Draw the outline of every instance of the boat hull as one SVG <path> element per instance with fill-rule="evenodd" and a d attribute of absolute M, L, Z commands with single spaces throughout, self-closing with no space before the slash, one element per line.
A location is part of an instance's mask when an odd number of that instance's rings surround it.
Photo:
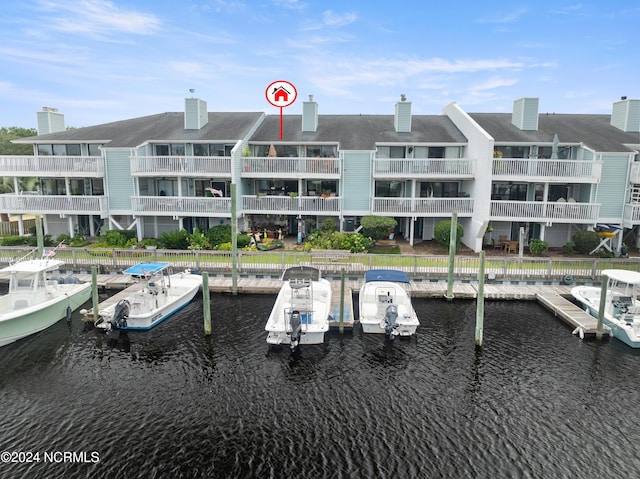
<path fill-rule="evenodd" d="M 158 296 L 153 294 L 147 289 L 134 293 L 126 298 L 132 309 L 126 320 L 126 325 L 112 325 L 106 320 L 95 325 L 101 329 L 108 329 L 112 327 L 119 330 L 130 330 L 143 331 L 150 330 L 182 309 L 191 302 L 202 285 L 202 276 L 185 272 L 169 276 L 171 286 L 167 291 L 164 304 L 158 305 L 157 300 Z M 112 316 L 115 304 L 102 313 L 106 319 Z"/>
<path fill-rule="evenodd" d="M 91 283 L 75 284 L 51 289 L 58 295 L 52 299 L 35 305 L 9 312 L 0 314 L 0 346 L 6 345 L 46 329 L 67 316 L 68 307 L 72 312 L 76 310 L 91 298 Z M 67 292 L 60 296 L 61 291 Z"/>
<path fill-rule="evenodd" d="M 410 336 L 415 334 L 419 325 L 419 321 L 411 303 L 408 291 L 401 285 L 396 283 L 383 281 L 366 282 L 361 288 L 359 294 L 359 307 L 360 313 L 359 320 L 363 333 L 380 334 L 387 334 L 385 320 L 386 309 L 391 304 L 396 305 L 398 313 L 393 330 L 393 336 Z"/>
<path fill-rule="evenodd" d="M 603 317 L 603 324 L 607 326 L 610 330 L 610 335 L 632 348 L 640 348 L 640 318 L 637 317 L 635 321 L 622 321 L 613 316 L 606 310 Z M 592 316 L 597 319 L 599 315 L 599 306 L 601 290 L 599 287 L 579 286 L 572 289 L 571 293 L 574 298 L 581 307 Z"/>

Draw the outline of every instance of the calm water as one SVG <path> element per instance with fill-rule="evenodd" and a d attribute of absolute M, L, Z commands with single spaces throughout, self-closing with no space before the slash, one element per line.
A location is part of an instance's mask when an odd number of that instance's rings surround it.
<path fill-rule="evenodd" d="M 291 357 L 288 349 L 269 351 L 263 328 L 275 296 L 212 296 L 214 333 L 210 340 L 202 335 L 201 298 L 153 331 L 109 338 L 85 326 L 77 315 L 69 326 L 64 320 L 43 333 L 0 349 L 0 451 L 39 451 L 41 462 L 0 464 L 0 478 L 97 478 L 276 478 L 497 477 L 552 478 L 637 477 L 640 465 L 635 445 L 640 444 L 639 384 L 640 354 L 615 341 L 579 341 L 570 329 L 535 303 L 486 302 L 485 344 L 480 352 L 474 348 L 475 302 L 415 300 L 415 306 L 422 323 L 416 338 L 386 344 L 381 336 L 362 335 L 358 329 L 343 336 L 332 334 L 324 346 L 303 346 L 301 357 Z M 79 453 L 69 463 L 62 460 L 63 451 Z M 60 453 L 42 461 L 44 451 Z"/>

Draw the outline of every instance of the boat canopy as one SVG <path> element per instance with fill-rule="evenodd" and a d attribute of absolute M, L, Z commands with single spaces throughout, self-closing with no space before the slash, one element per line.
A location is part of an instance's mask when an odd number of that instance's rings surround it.
<path fill-rule="evenodd" d="M 321 278 L 321 273 L 319 269 L 307 266 L 296 266 L 285 270 L 282 276 L 283 281 L 297 280 L 302 281 L 319 281 Z"/>
<path fill-rule="evenodd" d="M 408 276 L 405 272 L 397 270 L 387 270 L 381 269 L 379 270 L 370 270 L 365 273 L 365 282 L 370 282 L 381 281 L 403 283 L 410 283 L 410 280 Z"/>
<path fill-rule="evenodd" d="M 48 259 L 38 259 L 34 260 L 25 260 L 17 262 L 0 270 L 0 273 L 34 273 L 42 271 L 52 271 L 58 269 L 65 264 L 64 261 Z"/>
<path fill-rule="evenodd" d="M 135 265 L 123 271 L 124 274 L 128 274 L 134 276 L 149 276 L 157 273 L 163 270 L 169 266 L 169 263 L 165 262 L 143 262 Z"/>
<path fill-rule="evenodd" d="M 602 270 L 602 274 L 607 276 L 611 280 L 627 283 L 627 284 L 640 285 L 640 273 L 635 271 L 625 270 L 612 269 Z"/>

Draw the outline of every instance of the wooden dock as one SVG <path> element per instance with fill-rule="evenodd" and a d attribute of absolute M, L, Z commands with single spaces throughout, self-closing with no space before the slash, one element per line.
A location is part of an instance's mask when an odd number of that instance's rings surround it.
<path fill-rule="evenodd" d="M 330 329 L 339 329 L 340 325 L 340 299 L 341 287 L 339 282 L 332 282 L 332 297 L 330 314 L 332 319 L 329 323 Z M 351 288 L 345 286 L 344 295 L 344 314 L 342 323 L 343 329 L 353 329 L 355 322 L 353 307 L 353 293 Z"/>
<path fill-rule="evenodd" d="M 574 333 L 580 334 L 581 340 L 587 334 L 596 334 L 599 332 L 597 328 L 597 319 L 572 302 L 558 294 L 549 292 L 551 293 L 537 293 L 537 298 L 540 303 L 570 325 L 574 327 Z M 606 335 L 610 335 L 610 330 L 608 326 L 604 325 L 601 334 Z"/>

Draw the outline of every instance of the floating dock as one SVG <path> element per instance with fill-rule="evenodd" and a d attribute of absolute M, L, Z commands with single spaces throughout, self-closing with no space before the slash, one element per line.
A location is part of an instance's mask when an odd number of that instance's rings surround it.
<path fill-rule="evenodd" d="M 605 325 L 602 326 L 602 330 L 598 332 L 597 323 L 597 319 L 569 300 L 556 293 L 536 293 L 537 298 L 540 303 L 574 328 L 574 334 L 578 333 L 583 340 L 585 334 L 593 335 L 598 334 L 609 335 L 610 331 L 609 327 Z"/>
<path fill-rule="evenodd" d="M 330 329 L 340 329 L 340 301 L 341 289 L 340 282 L 331 282 L 332 288 L 331 317 L 329 323 Z M 353 329 L 355 322 L 353 308 L 353 293 L 351 288 L 345 286 L 344 293 L 343 316 L 342 327 L 345 329 Z"/>

